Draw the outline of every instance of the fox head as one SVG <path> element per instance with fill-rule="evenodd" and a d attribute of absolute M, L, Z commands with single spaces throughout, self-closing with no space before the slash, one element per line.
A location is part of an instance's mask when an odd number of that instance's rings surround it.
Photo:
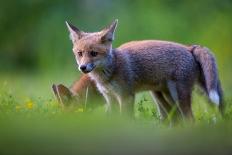
<path fill-rule="evenodd" d="M 76 61 L 78 65 L 79 70 L 83 72 L 84 73 L 88 73 L 96 69 L 102 68 L 106 62 L 107 57 L 111 54 L 112 48 L 112 42 L 114 39 L 114 34 L 118 21 L 119 20 L 115 20 L 111 25 L 105 28 L 99 32 L 90 33 L 84 32 L 79 29 L 73 25 L 67 22 L 66 23 L 68 29 L 70 33 L 70 38 L 73 44 L 73 52 L 75 56 Z"/>

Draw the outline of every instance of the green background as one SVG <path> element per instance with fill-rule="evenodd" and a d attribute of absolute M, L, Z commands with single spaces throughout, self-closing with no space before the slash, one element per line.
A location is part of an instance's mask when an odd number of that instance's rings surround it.
<path fill-rule="evenodd" d="M 226 0 L 93 0 L 9 0 L 0 2 L 0 138 L 0 154 L 49 154 L 53 153 L 72 154 L 83 152 L 91 154 L 100 154 L 105 151 L 109 154 L 124 152 L 133 153 L 141 152 L 146 153 L 152 152 L 158 154 L 183 154 L 190 153 L 197 154 L 201 153 L 210 154 L 225 154 L 231 152 L 232 144 L 231 130 L 232 109 L 231 104 L 232 98 L 232 70 L 232 63 L 231 59 L 232 53 L 232 0 Z M 111 23 L 115 19 L 119 20 L 113 45 L 115 47 L 132 40 L 154 39 L 174 41 L 185 44 L 197 44 L 206 46 L 212 50 L 216 58 L 227 105 L 224 119 L 220 116 L 215 108 L 211 108 L 203 95 L 194 92 L 193 103 L 193 110 L 195 117 L 195 123 L 185 123 L 175 126 L 163 124 L 159 120 L 156 109 L 147 94 L 139 94 L 136 99 L 135 113 L 136 121 L 127 120 L 121 117 L 105 117 L 103 103 L 99 103 L 100 107 L 93 110 L 89 109 L 82 112 L 75 107 L 71 109 L 64 109 L 58 105 L 52 94 L 51 87 L 52 83 L 61 83 L 70 86 L 80 75 L 72 53 L 72 46 L 65 23 L 66 20 L 72 23 L 82 30 L 90 32 L 98 31 Z"/>
<path fill-rule="evenodd" d="M 110 0 L 72 0 L 68 1 L 60 0 L 53 1 L 41 0 L 22 0 L 18 1 L 2 1 L 0 7 L 0 74 L 9 73 L 20 73 L 24 72 L 28 73 L 51 74 L 61 75 L 70 73 L 72 75 L 78 73 L 71 49 L 71 43 L 68 37 L 68 33 L 64 21 L 69 21 L 81 29 L 90 32 L 98 31 L 108 25 L 115 19 L 119 19 L 119 24 L 116 33 L 116 38 L 113 46 L 116 47 L 123 43 L 133 40 L 153 39 L 168 40 L 188 44 L 198 44 L 206 46 L 212 50 L 216 57 L 218 64 L 223 86 L 226 90 L 232 89 L 232 83 L 230 80 L 232 63 L 230 59 L 231 55 L 232 43 L 232 2 L 229 0 L 208 0 L 200 1 L 184 0 L 180 1 L 172 0 L 120 0 L 116 1 Z"/>

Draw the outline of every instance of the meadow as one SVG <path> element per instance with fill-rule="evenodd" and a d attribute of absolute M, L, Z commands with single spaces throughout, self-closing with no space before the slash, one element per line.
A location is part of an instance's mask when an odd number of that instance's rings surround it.
<path fill-rule="evenodd" d="M 1 22 L 0 29 L 0 119 L 0 154 L 107 154 L 213 154 L 232 154 L 232 93 L 231 71 L 232 63 L 231 59 L 232 39 L 232 14 L 231 10 L 232 4 L 230 0 L 180 1 L 169 0 L 165 1 L 158 0 L 154 1 L 147 0 L 143 1 L 118 0 L 120 1 L 106 0 L 91 1 L 77 0 L 64 1 L 59 0 L 55 2 L 43 0 L 37 1 L 22 0 L 14 2 L 6 1 L 0 6 L 0 18 Z M 209 47 L 217 59 L 218 69 L 224 92 L 225 112 L 223 118 L 216 108 L 209 103 L 207 98 L 195 88 L 193 95 L 193 110 L 195 122 L 184 121 L 174 125 L 160 121 L 155 104 L 147 92 L 137 93 L 134 111 L 135 118 L 131 120 L 116 113 L 110 115 L 104 114 L 104 102 L 93 99 L 88 101 L 86 107 L 82 104 L 65 108 L 58 103 L 53 94 L 51 87 L 53 83 L 57 84 L 61 83 L 69 86 L 80 77 L 71 49 L 71 44 L 64 21 L 69 21 L 86 31 L 96 31 L 111 23 L 115 18 L 120 19 L 113 46 L 116 47 L 125 42 L 132 40 L 154 39 L 169 40 L 186 44 L 199 44 Z"/>
<path fill-rule="evenodd" d="M 195 118 L 195 122 L 181 122 L 175 125 L 170 125 L 168 122 L 160 122 L 157 111 L 156 106 L 147 93 L 141 93 L 137 95 L 135 107 L 135 119 L 131 119 L 115 114 L 108 115 L 104 113 L 104 103 L 97 103 L 98 106 L 93 106 L 88 102 L 86 107 L 82 105 L 65 108 L 59 104 L 53 95 L 50 87 L 53 82 L 58 82 L 57 76 L 45 75 L 18 75 L 5 76 L 1 83 L 0 100 L 0 118 L 1 126 L 0 130 L 1 142 L 0 154 L 96 154 L 192 154 L 231 154 L 232 142 L 231 138 L 232 132 L 232 107 L 229 105 L 231 98 L 227 96 L 226 101 L 227 104 L 224 118 L 222 117 L 216 108 L 210 105 L 204 97 L 195 90 L 193 101 L 193 109 Z M 63 74 L 58 78 L 63 80 L 62 82 L 68 85 L 72 81 Z"/>

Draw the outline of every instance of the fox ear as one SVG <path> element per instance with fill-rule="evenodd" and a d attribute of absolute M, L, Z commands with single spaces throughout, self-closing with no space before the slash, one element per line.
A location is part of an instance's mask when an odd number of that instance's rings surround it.
<path fill-rule="evenodd" d="M 114 33 L 117 26 L 118 20 L 116 19 L 111 25 L 102 30 L 102 34 L 101 39 L 102 43 L 109 42 L 113 41 L 114 39 Z"/>
<path fill-rule="evenodd" d="M 81 32 L 78 28 L 66 21 L 67 22 L 65 22 L 68 29 L 70 33 L 70 39 L 71 39 L 73 43 L 77 41 L 77 40 L 81 38 L 82 34 L 82 30 Z"/>

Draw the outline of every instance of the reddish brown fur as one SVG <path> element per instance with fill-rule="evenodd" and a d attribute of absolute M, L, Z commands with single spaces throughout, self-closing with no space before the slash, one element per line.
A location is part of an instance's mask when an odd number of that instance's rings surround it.
<path fill-rule="evenodd" d="M 70 89 L 71 89 L 71 91 L 75 94 L 82 94 L 86 91 L 87 87 L 92 87 L 90 88 L 96 89 L 94 81 L 90 79 L 91 78 L 87 75 L 83 75 L 79 80 L 74 82 Z"/>
<path fill-rule="evenodd" d="M 122 111 L 126 110 L 127 112 L 132 113 L 135 93 L 140 91 L 149 90 L 153 92 L 152 94 L 157 100 L 162 117 L 165 119 L 173 107 L 177 106 L 177 113 L 179 113 L 186 117 L 192 117 L 191 102 L 191 92 L 195 81 L 199 81 L 207 91 L 216 90 L 218 94 L 221 94 L 219 86 L 216 64 L 214 58 L 208 49 L 197 46 L 187 46 L 173 42 L 152 40 L 139 41 L 135 41 L 124 44 L 116 49 L 112 49 L 112 42 L 117 22 L 114 22 L 108 29 L 95 33 L 74 32 L 74 30 L 70 30 L 70 26 L 68 25 L 71 34 L 77 35 L 81 33 L 82 35 L 78 37 L 71 38 L 74 45 L 73 49 L 78 65 L 90 65 L 89 73 L 88 75 L 94 82 L 107 101 L 109 106 L 113 98 L 117 98 Z M 94 57 L 90 55 L 90 51 L 95 51 L 99 54 Z M 77 56 L 80 51 L 82 52 L 82 56 Z M 88 77 L 82 81 L 90 80 Z M 204 82 L 200 81 L 203 76 Z"/>

